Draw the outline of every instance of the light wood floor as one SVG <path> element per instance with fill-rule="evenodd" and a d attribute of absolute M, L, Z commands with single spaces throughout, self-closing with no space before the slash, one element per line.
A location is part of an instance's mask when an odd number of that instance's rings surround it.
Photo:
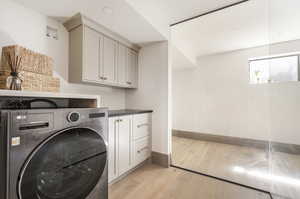
<path fill-rule="evenodd" d="M 275 194 L 287 197 L 287 198 L 296 199 L 300 198 L 300 155 L 296 155 L 278 152 L 272 152 L 270 153 L 268 149 L 264 150 L 255 148 L 210 142 L 173 136 L 172 148 L 172 163 L 175 165 L 197 171 L 243 184 L 265 190 L 270 191 Z"/>
<path fill-rule="evenodd" d="M 120 181 L 109 187 L 109 199 L 270 199 L 270 197 L 266 194 L 242 187 L 209 178 L 174 168 L 164 168 L 151 164 L 147 164 Z"/>
<path fill-rule="evenodd" d="M 184 138 L 173 136 L 172 148 L 173 146 L 172 155 L 172 163 L 175 165 L 197 171 L 247 185 L 266 190 L 270 190 L 270 183 L 266 180 L 257 181 L 257 177 L 244 175 L 243 173 L 235 172 L 235 169 L 241 168 L 246 170 L 257 169 L 264 173 L 269 172 L 268 151 L 261 150 L 259 149 L 218 143 Z"/>

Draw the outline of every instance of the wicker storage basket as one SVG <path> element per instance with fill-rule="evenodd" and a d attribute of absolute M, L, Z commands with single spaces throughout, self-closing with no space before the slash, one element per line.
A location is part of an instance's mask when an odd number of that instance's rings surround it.
<path fill-rule="evenodd" d="M 45 55 L 39 54 L 27 49 L 20 46 L 15 45 L 13 46 L 2 47 L 2 52 L 0 72 L 0 89 L 8 89 L 6 83 L 7 78 L 10 76 L 11 69 L 8 63 L 8 58 L 7 56 L 8 52 L 18 51 L 22 56 L 21 67 L 21 71 L 19 71 L 19 75 L 22 80 L 22 90 L 33 91 L 59 92 L 60 86 L 60 82 L 59 78 L 52 77 L 53 71 L 53 59 Z"/>
<path fill-rule="evenodd" d="M 9 52 L 16 51 L 20 52 L 20 53 L 22 57 L 21 65 L 22 71 L 24 71 L 41 74 L 51 76 L 53 75 L 53 59 L 45 55 L 39 54 L 27 49 L 20 46 L 15 45 L 13 46 L 7 46 L 2 48 L 1 69 L 1 71 L 10 71 L 10 68 L 8 62 L 8 57 L 5 55 Z"/>
<path fill-rule="evenodd" d="M 59 78 L 55 78 L 51 76 L 45 75 L 24 71 L 22 71 L 21 73 L 20 71 L 20 76 L 23 81 L 22 86 L 22 90 L 31 91 L 36 91 L 55 92 L 59 92 L 60 85 L 60 81 Z M 0 74 L 0 89 L 7 89 L 6 84 L 6 80 L 9 75 L 10 77 L 10 71 L 1 71 Z"/>

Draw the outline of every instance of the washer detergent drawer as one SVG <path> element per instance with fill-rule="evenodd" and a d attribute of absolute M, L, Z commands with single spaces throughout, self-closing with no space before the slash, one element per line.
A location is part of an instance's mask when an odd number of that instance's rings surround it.
<path fill-rule="evenodd" d="M 15 121 L 13 126 L 12 127 L 13 131 L 20 134 L 22 133 L 33 132 L 37 131 L 38 132 L 47 132 L 53 129 L 54 128 L 53 123 L 54 125 L 54 117 L 53 113 L 25 113 L 19 112 L 21 113 L 14 113 L 12 116 L 13 121 Z"/>
<path fill-rule="evenodd" d="M 134 152 L 133 150 L 134 156 L 134 166 L 136 166 L 147 159 L 149 156 L 150 158 L 151 148 L 150 137 L 145 137 L 145 138 L 138 140 L 137 139 L 134 143 Z"/>
<path fill-rule="evenodd" d="M 150 135 L 151 129 L 151 120 L 150 115 L 152 114 L 138 114 L 133 116 L 133 138 L 134 140 L 142 138 Z"/>

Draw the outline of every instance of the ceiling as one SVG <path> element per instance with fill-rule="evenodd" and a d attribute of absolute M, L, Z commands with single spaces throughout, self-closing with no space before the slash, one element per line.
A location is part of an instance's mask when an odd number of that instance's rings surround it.
<path fill-rule="evenodd" d="M 105 0 L 53 0 L 49 1 L 33 0 L 13 0 L 22 4 L 26 7 L 32 8 L 48 16 L 64 20 L 74 15 L 79 12 L 94 20 L 137 44 L 141 44 L 169 39 L 169 25 L 180 20 L 197 15 L 204 12 L 240 1 L 238 0 L 198 0 L 178 1 L 175 4 L 173 0 Z M 104 7 L 110 7 L 114 11 L 110 14 L 106 14 L 103 10 Z"/>
<path fill-rule="evenodd" d="M 251 1 L 204 16 L 191 21 L 174 26 L 171 31 L 172 38 L 172 42 L 187 55 L 196 59 L 196 57 L 245 48 L 249 48 L 254 46 L 258 46 L 268 44 L 269 40 L 268 29 L 268 11 L 267 13 L 268 6 L 267 1 L 257 0 L 251 0 Z"/>
<path fill-rule="evenodd" d="M 143 16 L 163 35 L 167 38 L 170 38 L 170 30 L 169 25 L 188 18 L 210 11 L 215 9 L 235 3 L 240 2 L 240 0 L 193 0 L 177 1 L 174 4 L 174 0 L 125 0 Z M 196 59 L 193 54 L 188 52 L 188 49 L 184 48 L 180 45 L 176 41 L 172 40 L 173 47 L 172 48 L 172 67 L 177 69 L 194 67 L 196 63 Z"/>
<path fill-rule="evenodd" d="M 300 38 L 300 25 L 299 27 L 300 15 L 299 9 L 300 5 L 300 1 L 290 0 L 274 0 L 270 1 L 266 0 L 251 0 L 251 1 L 237 5 L 233 7 L 222 10 L 173 27 L 171 31 L 171 41 L 177 48 L 181 50 L 184 55 L 190 59 L 194 60 L 202 56 L 249 48 L 298 39 Z"/>
<path fill-rule="evenodd" d="M 34 0 L 15 0 L 15 1 L 46 15 L 63 21 L 79 12 L 94 20 L 126 38 L 134 43 L 142 45 L 148 43 L 169 39 L 170 31 L 169 25 L 178 21 L 233 3 L 240 1 L 238 0 L 197 0 L 179 1 L 175 3 L 173 0 L 118 0 L 54 0 L 48 1 Z M 194 57 L 187 53 L 183 53 L 183 49 L 177 48 L 173 48 L 176 66 L 190 66 L 194 64 Z M 102 9 L 106 7 L 112 8 L 113 12 L 110 14 L 104 13 Z"/>
<path fill-rule="evenodd" d="M 22 4 L 26 7 L 28 7 L 38 11 L 41 13 L 51 17 L 64 20 L 74 15 L 79 12 L 88 17 L 94 20 L 113 31 L 121 35 L 129 40 L 134 43 L 140 44 L 157 41 L 165 40 L 164 36 L 157 31 L 148 21 L 137 12 L 124 0 L 55 0 L 48 1 L 40 0 L 14 0 L 17 2 Z M 110 14 L 103 12 L 103 7 L 108 7 L 112 9 L 112 13 Z"/>
<path fill-rule="evenodd" d="M 174 58 L 173 63 L 177 63 L 176 67 L 180 66 L 195 65 L 197 57 L 212 54 L 247 48 L 294 39 L 300 38 L 300 27 L 298 23 L 300 19 L 300 12 L 297 11 L 300 6 L 300 1 L 294 0 L 254 0 L 204 16 L 176 26 L 173 26 L 170 33 L 169 25 L 187 18 L 195 16 L 230 4 L 239 2 L 241 0 L 187 0 L 183 1 L 165 0 L 58 0 L 44 1 L 38 0 L 14 0 L 24 5 L 34 9 L 48 16 L 64 20 L 79 12 L 94 20 L 126 38 L 132 42 L 141 45 L 147 43 L 169 39 L 171 35 L 171 41 L 174 46 Z M 113 11 L 110 15 L 102 11 L 104 7 L 110 7 Z"/>
<path fill-rule="evenodd" d="M 234 3 L 241 1 L 239 0 L 183 0 L 179 1 L 169 0 L 125 0 L 142 15 L 154 26 L 164 35 L 167 37 L 168 35 L 168 27 L 169 25 L 187 18 L 189 18 L 211 10 L 225 6 Z"/>
<path fill-rule="evenodd" d="M 172 63 L 171 64 L 172 68 L 178 70 L 183 69 L 194 68 L 196 65 L 196 60 L 193 61 L 183 54 L 183 52 L 176 47 L 177 46 L 172 45 L 171 52 L 171 59 L 170 59 Z"/>

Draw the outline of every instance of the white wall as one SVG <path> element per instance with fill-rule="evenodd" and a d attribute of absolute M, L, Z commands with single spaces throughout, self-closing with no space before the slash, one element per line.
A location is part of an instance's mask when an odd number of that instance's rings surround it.
<path fill-rule="evenodd" d="M 125 108 L 125 90 L 105 87 L 74 84 L 68 83 L 68 33 L 62 25 L 56 21 L 45 16 L 33 10 L 24 7 L 10 0 L 0 0 L 0 48 L 7 45 L 17 44 L 33 50 L 37 52 L 43 53 L 54 58 L 55 65 L 54 68 L 56 76 L 60 77 L 61 81 L 61 92 L 74 92 L 84 94 L 94 94 L 101 95 L 103 100 L 102 105 L 114 109 Z M 47 25 L 58 28 L 59 30 L 59 40 L 48 39 L 45 35 Z"/>
<path fill-rule="evenodd" d="M 300 51 L 300 40 L 274 45 L 269 48 L 267 46 L 242 50 L 210 56 L 203 57 L 198 59 L 198 67 L 186 70 L 173 70 L 173 129 L 212 134 L 248 138 L 267 140 L 271 139 L 279 142 L 300 144 L 300 123 L 297 121 L 300 116 L 300 82 L 287 83 L 252 85 L 248 85 L 249 77 L 249 72 L 248 59 L 250 58 L 268 55 L 269 51 L 274 54 Z"/>
<path fill-rule="evenodd" d="M 139 57 L 139 89 L 126 92 L 126 108 L 153 109 L 153 113 L 152 146 L 153 151 L 166 154 L 170 154 L 169 139 L 169 133 L 170 135 L 168 124 L 168 69 L 169 65 L 168 60 L 168 42 L 156 42 L 143 47 L 140 52 Z"/>

